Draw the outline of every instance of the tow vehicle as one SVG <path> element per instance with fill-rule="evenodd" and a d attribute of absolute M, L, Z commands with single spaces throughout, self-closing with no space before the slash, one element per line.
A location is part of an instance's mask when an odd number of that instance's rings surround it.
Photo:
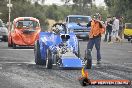
<path fill-rule="evenodd" d="M 91 27 L 86 27 L 89 22 L 90 20 L 91 22 L 91 17 L 90 16 L 78 15 L 68 15 L 66 18 L 66 23 L 67 27 L 71 30 L 70 31 L 74 32 L 78 39 L 88 40 L 89 38 L 89 34 Z"/>

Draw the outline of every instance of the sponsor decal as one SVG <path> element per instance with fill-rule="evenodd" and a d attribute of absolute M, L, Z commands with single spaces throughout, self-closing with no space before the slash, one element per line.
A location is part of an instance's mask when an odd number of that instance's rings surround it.
<path fill-rule="evenodd" d="M 82 75 L 83 76 L 79 77 L 78 81 L 79 79 L 79 81 L 82 86 L 93 85 L 131 85 L 131 81 L 130 80 L 122 79 L 117 79 L 119 80 L 115 79 L 107 80 L 102 79 L 104 80 L 97 79 L 99 80 L 93 80 L 88 78 L 89 74 L 88 75 L 88 71 L 86 71 L 83 67 L 81 71 Z"/>

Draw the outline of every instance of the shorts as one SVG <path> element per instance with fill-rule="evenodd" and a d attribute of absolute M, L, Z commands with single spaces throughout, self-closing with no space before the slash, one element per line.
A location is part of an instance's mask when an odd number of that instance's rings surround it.
<path fill-rule="evenodd" d="M 114 37 L 118 37 L 119 35 L 118 34 L 118 30 L 114 30 L 116 31 L 112 31 L 112 36 Z"/>

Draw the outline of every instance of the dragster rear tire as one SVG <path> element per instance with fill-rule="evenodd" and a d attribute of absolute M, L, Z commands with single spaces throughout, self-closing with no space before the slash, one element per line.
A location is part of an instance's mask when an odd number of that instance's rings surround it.
<path fill-rule="evenodd" d="M 81 57 L 80 52 L 80 48 L 79 44 L 80 46 L 79 41 L 78 39 L 78 55 L 77 55 L 79 59 Z"/>
<path fill-rule="evenodd" d="M 34 49 L 35 61 L 36 65 L 45 65 L 46 61 L 41 59 L 40 46 L 38 39 L 37 41 L 35 41 Z"/>
<path fill-rule="evenodd" d="M 87 69 L 91 69 L 92 67 L 92 60 L 91 59 L 87 59 L 86 69 L 87 67 Z"/>
<path fill-rule="evenodd" d="M 50 50 L 48 49 L 47 48 L 46 57 L 46 68 L 48 69 L 52 69 L 52 54 Z"/>
<path fill-rule="evenodd" d="M 87 69 L 91 69 L 92 67 L 92 61 L 91 50 L 89 49 L 85 52 L 86 54 L 85 58 L 86 60 L 85 68 Z"/>

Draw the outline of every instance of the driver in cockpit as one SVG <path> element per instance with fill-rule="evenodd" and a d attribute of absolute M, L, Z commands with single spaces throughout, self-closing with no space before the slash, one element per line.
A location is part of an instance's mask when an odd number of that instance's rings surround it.
<path fill-rule="evenodd" d="M 59 34 L 62 33 L 65 29 L 63 26 L 58 24 L 59 25 L 53 25 L 51 29 L 53 33 L 54 32 L 55 34 Z"/>
<path fill-rule="evenodd" d="M 18 24 L 17 28 L 21 29 L 22 27 L 23 29 L 23 22 L 18 22 Z"/>

